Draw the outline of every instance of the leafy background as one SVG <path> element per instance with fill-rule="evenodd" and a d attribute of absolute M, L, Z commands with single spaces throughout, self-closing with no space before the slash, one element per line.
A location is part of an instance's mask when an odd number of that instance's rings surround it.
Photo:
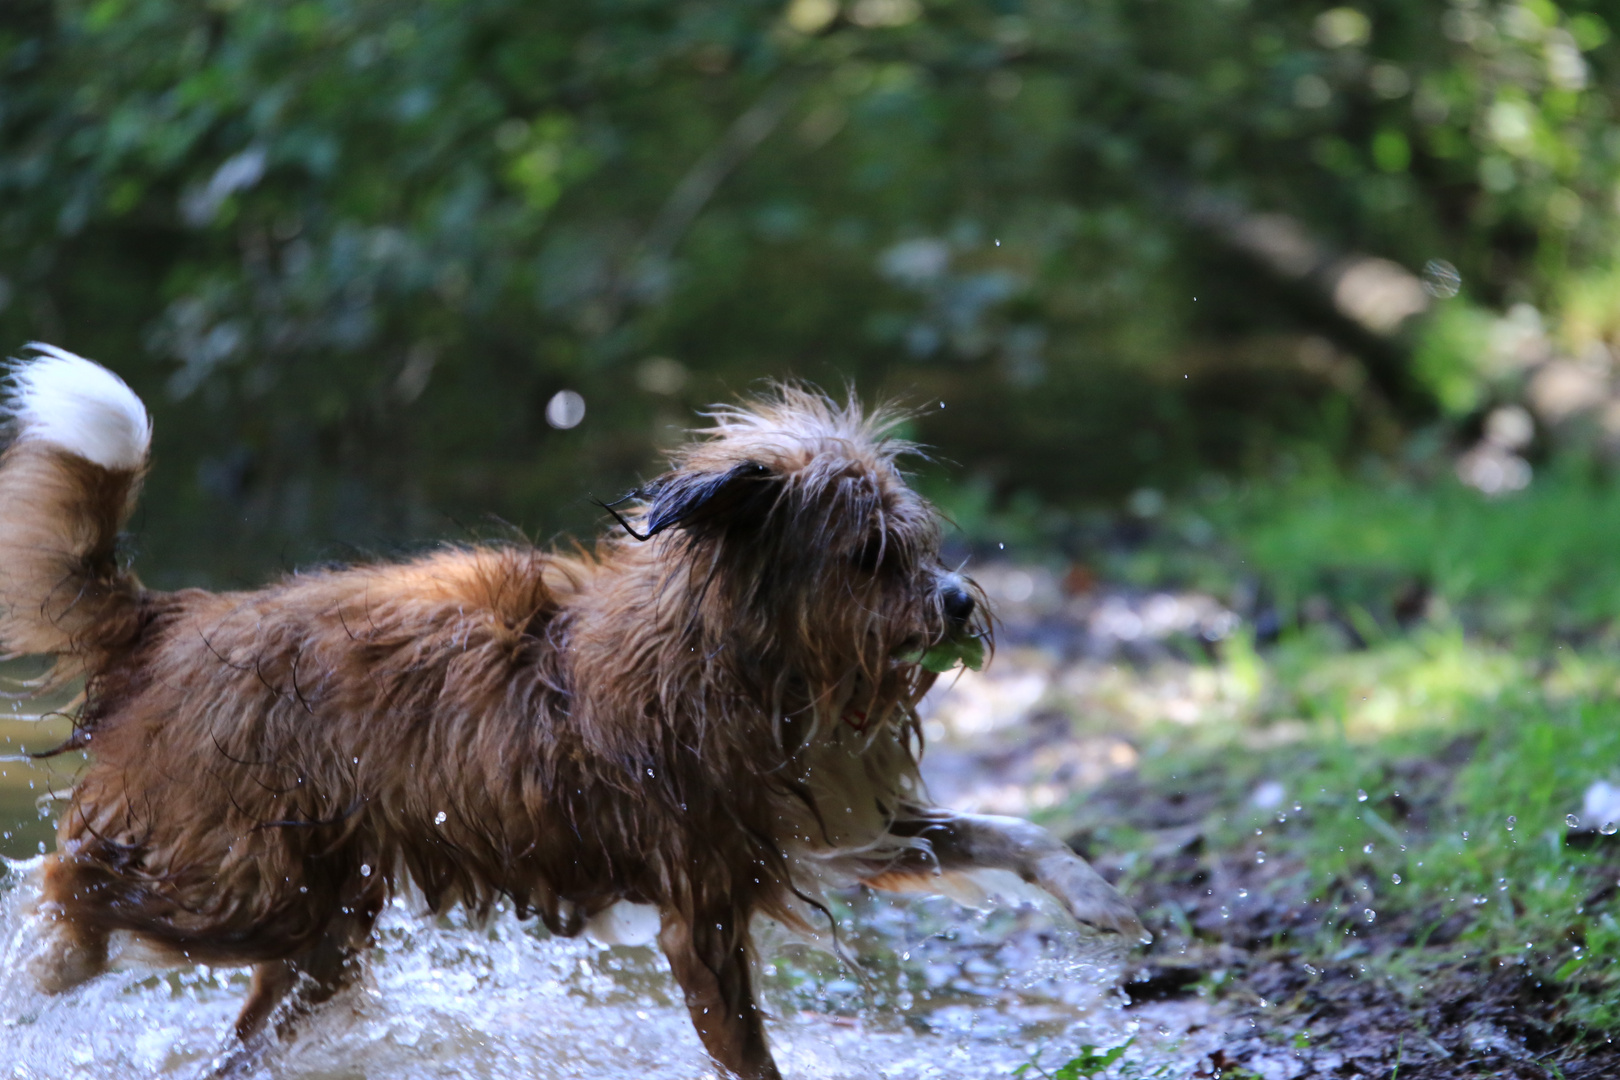
<path fill-rule="evenodd" d="M 1587 391 L 1576 409 L 1538 411 L 1535 456 L 1555 444 L 1602 463 L 1612 346 L 1617 343 L 1615 228 L 1620 156 L 1612 4 L 1382 1 L 1335 7 L 1295 0 L 574 0 L 13 0 L 0 9 L 0 342 L 52 341 L 111 363 L 148 399 L 157 421 L 156 467 L 138 531 L 152 581 L 249 581 L 268 568 L 513 524 L 537 536 L 597 527 L 589 499 L 632 487 L 702 405 L 783 375 L 919 405 L 915 429 L 973 505 L 1113 506 L 1134 492 L 1187 490 L 1216 476 L 1267 477 L 1300 461 L 1346 464 L 1463 449 L 1498 405 L 1522 399 L 1545 368 Z M 546 405 L 563 389 L 583 395 L 585 420 L 569 430 L 547 424 Z"/>
<path fill-rule="evenodd" d="M 947 510 L 1004 622 L 996 664 L 960 680 L 989 720 L 960 725 L 958 760 L 1114 873 L 1157 937 L 1126 985 L 1223 1002 L 1253 1035 L 1225 1039 L 1197 1075 L 1290 1075 L 1298 1060 L 1375 1075 L 1612 1077 L 1620 1009 L 1620 792 L 1619 526 L 1620 172 L 1620 4 L 1536 0 L 427 0 L 8 0 L 0 5 L 0 351 L 49 340 L 110 363 L 148 400 L 157 421 L 156 463 L 132 536 L 140 574 L 154 586 L 254 584 L 276 570 L 486 533 L 588 536 L 604 524 L 592 501 L 633 488 L 704 407 L 781 376 L 912 404 L 911 436 L 935 448 L 916 481 Z M 0 852 L 47 851 L 39 791 L 69 781 L 22 754 L 52 731 L 20 717 L 0 722 Z M 1157 1052 L 1143 1046 L 1050 1063 L 1077 1075 L 1143 1076 Z"/>

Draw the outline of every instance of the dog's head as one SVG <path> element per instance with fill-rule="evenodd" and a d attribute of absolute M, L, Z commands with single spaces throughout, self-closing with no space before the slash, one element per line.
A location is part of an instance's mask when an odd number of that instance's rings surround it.
<path fill-rule="evenodd" d="M 708 412 L 712 424 L 673 456 L 672 468 L 644 488 L 641 512 L 633 527 L 654 549 L 707 648 L 734 651 L 730 662 L 755 667 L 761 685 L 798 678 L 813 699 L 841 685 L 883 707 L 915 701 L 952 656 L 976 658 L 988 642 L 989 618 L 978 586 L 941 562 L 938 514 L 906 481 L 897 461 L 915 448 L 890 434 L 901 416 L 883 409 L 867 415 L 853 399 L 842 405 L 800 386 L 778 386 L 763 397 Z"/>

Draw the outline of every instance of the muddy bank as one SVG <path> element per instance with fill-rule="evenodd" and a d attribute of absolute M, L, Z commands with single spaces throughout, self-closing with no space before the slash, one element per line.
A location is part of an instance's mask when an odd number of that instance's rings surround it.
<path fill-rule="evenodd" d="M 1366 906 L 1353 888 L 1332 885 L 1312 890 L 1299 867 L 1281 859 L 1258 863 L 1252 846 L 1230 851 L 1208 847 L 1194 826 L 1151 827 L 1171 797 L 1123 780 L 1099 795 L 1099 803 L 1158 838 L 1157 850 L 1131 873 L 1132 893 L 1156 939 L 1126 974 L 1124 988 L 1133 1005 L 1194 996 L 1218 1002 L 1250 1025 L 1248 1035 L 1227 1036 L 1206 1066 L 1233 1074 L 1236 1066 L 1268 1079 L 1301 1077 L 1408 1077 L 1440 1080 L 1469 1077 L 1558 1078 L 1620 1076 L 1620 1050 L 1567 1018 L 1566 988 L 1535 962 L 1458 958 L 1455 943 L 1468 927 L 1468 914 L 1384 917 Z M 1123 876 L 1121 863 L 1094 851 L 1106 873 Z M 1091 837 L 1080 832 L 1071 841 L 1084 850 Z"/>
<path fill-rule="evenodd" d="M 1380 912 L 1371 883 L 1354 876 L 1326 876 L 1276 850 L 1278 833 L 1312 828 L 1311 806 L 1296 802 L 1281 772 L 1276 782 L 1234 786 L 1232 761 L 1300 741 L 1299 725 L 1279 724 L 1240 732 L 1233 744 L 1197 760 L 1195 769 L 1167 779 L 1141 768 L 1143 732 L 1231 717 L 1235 695 L 1220 684 L 1232 675 L 1204 662 L 1238 621 L 1210 597 L 1089 588 L 1070 592 L 1028 570 L 993 568 L 982 575 L 1002 611 L 1001 649 L 988 673 L 966 676 L 932 704 L 926 772 L 936 795 L 965 808 L 1034 815 L 1055 826 L 1138 904 L 1156 941 L 1134 959 L 1124 979 L 1128 1013 L 1148 1017 L 1177 1003 L 1190 1010 L 1187 1031 L 1208 1041 L 1188 1075 L 1200 1077 L 1537 1078 L 1620 1077 L 1620 1053 L 1606 1034 L 1586 1028 L 1570 1008 L 1581 939 L 1573 929 L 1561 947 L 1514 956 L 1469 954 L 1470 930 L 1484 905 L 1512 903 L 1510 896 L 1444 896 Z M 1394 794 L 1376 798 L 1367 809 L 1408 836 L 1422 833 L 1441 817 L 1453 776 L 1475 751 L 1476 736 L 1462 736 L 1427 757 L 1393 761 L 1385 768 Z M 1608 901 L 1620 876 L 1620 847 L 1584 870 L 1591 905 Z M 1562 838 L 1564 843 L 1609 845 L 1613 842 L 1586 829 Z M 1231 823 L 1252 818 L 1263 807 L 1260 825 L 1239 831 Z"/>

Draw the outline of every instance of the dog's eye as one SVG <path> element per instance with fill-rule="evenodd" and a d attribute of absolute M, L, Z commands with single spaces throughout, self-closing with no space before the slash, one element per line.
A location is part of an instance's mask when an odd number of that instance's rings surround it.
<path fill-rule="evenodd" d="M 856 567 L 863 572 L 876 572 L 887 558 L 887 553 L 884 535 L 878 534 L 870 537 L 855 551 L 854 560 Z"/>

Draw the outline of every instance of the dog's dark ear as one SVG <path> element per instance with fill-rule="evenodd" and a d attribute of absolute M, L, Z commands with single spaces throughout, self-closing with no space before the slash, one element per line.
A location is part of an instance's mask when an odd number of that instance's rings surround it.
<path fill-rule="evenodd" d="M 654 482 L 649 491 L 651 502 L 646 518 L 645 535 L 649 537 L 670 528 L 696 529 L 745 523 L 768 512 L 770 498 L 774 495 L 773 474 L 766 466 L 753 462 L 743 462 L 721 473 L 672 473 Z"/>

